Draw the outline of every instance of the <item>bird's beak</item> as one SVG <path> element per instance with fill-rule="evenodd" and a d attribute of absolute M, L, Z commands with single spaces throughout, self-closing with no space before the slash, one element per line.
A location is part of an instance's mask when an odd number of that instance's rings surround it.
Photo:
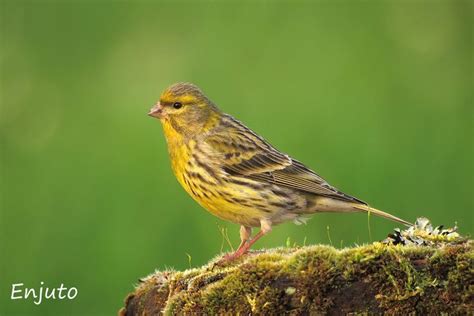
<path fill-rule="evenodd" d="M 150 116 L 157 118 L 162 118 L 163 116 L 163 108 L 162 106 L 159 102 L 151 108 L 148 114 Z"/>

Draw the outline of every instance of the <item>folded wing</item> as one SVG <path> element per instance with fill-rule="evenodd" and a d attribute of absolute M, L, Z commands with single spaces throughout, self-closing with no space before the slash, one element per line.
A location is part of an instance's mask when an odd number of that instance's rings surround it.
<path fill-rule="evenodd" d="M 219 161 L 222 162 L 222 169 L 226 172 L 232 175 L 277 185 L 308 193 L 334 198 L 340 200 L 366 204 L 366 203 L 339 191 L 330 185 L 321 177 L 300 162 L 277 150 L 266 141 L 246 127 L 240 122 L 229 116 L 224 116 L 222 124 L 222 128 L 217 130 L 206 138 L 206 143 L 212 147 L 214 153 L 219 155 Z"/>

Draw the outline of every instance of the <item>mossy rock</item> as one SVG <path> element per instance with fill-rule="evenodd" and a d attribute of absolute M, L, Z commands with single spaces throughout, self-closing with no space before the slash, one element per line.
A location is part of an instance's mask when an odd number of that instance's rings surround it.
<path fill-rule="evenodd" d="M 246 315 L 251 314 L 275 315 L 326 314 L 332 315 L 351 314 L 387 314 L 400 315 L 417 314 L 424 315 L 453 314 L 457 315 L 474 314 L 473 241 L 463 239 L 462 241 L 446 243 L 435 246 L 416 246 L 396 245 L 377 242 L 369 245 L 339 250 L 329 246 L 319 245 L 296 248 L 280 248 L 253 252 L 236 261 L 223 266 L 214 264 L 219 258 L 200 268 L 183 271 L 167 271 L 157 272 L 144 279 L 126 299 L 125 307 L 120 310 L 119 315 L 230 314 Z"/>

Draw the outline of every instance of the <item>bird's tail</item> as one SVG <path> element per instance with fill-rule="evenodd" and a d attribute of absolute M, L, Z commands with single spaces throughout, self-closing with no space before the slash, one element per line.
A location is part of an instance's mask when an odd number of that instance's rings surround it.
<path fill-rule="evenodd" d="M 381 217 L 397 222 L 401 223 L 408 226 L 413 226 L 413 224 L 388 213 L 371 207 L 367 205 L 361 204 L 360 204 L 353 205 L 353 209 L 354 208 L 361 211 L 365 211 L 369 213 L 370 214 L 374 214 Z"/>
<path fill-rule="evenodd" d="M 312 201 L 314 206 L 308 209 L 308 213 L 321 212 L 366 212 L 397 222 L 401 223 L 408 226 L 413 226 L 413 224 L 388 213 L 371 207 L 367 205 L 363 202 L 355 199 L 349 201 L 345 200 L 335 199 L 331 197 L 324 197 L 318 196 Z"/>

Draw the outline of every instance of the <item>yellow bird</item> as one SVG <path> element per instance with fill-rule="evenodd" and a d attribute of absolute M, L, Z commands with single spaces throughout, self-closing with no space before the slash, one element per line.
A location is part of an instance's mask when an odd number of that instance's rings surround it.
<path fill-rule="evenodd" d="M 222 112 L 197 86 L 189 83 L 177 83 L 166 89 L 162 94 L 158 103 L 150 110 L 149 115 L 159 119 L 162 124 L 168 147 L 173 172 L 181 185 L 200 205 L 219 218 L 241 225 L 240 232 L 241 244 L 234 253 L 226 255 L 225 260 L 232 260 L 246 253 L 257 240 L 271 231 L 273 225 L 292 220 L 296 223 L 304 222 L 307 215 L 319 212 L 368 212 L 408 225 L 412 224 L 385 212 L 372 208 L 362 201 L 338 190 L 330 185 L 320 176 L 300 162 L 281 152 L 243 124 L 231 116 Z M 260 227 L 260 231 L 252 238 L 251 234 L 252 227 Z"/>

